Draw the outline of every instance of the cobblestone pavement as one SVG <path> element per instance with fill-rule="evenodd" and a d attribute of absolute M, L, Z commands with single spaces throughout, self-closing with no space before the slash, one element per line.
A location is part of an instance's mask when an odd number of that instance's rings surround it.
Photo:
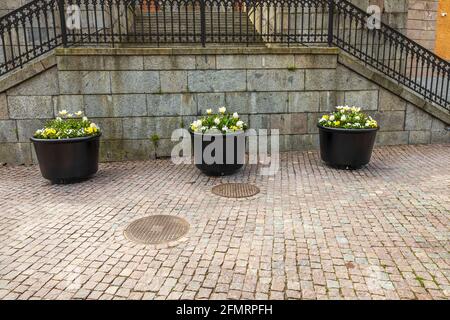
<path fill-rule="evenodd" d="M 96 177 L 83 183 L 68 185 L 51 185 L 42 178 L 37 167 L 0 167 L 0 298 L 5 299 L 87 299 L 214 299 L 219 298 L 240 299 L 334 299 L 338 298 L 359 299 L 449 299 L 450 292 L 450 145 L 385 147 L 376 149 L 371 164 L 360 171 L 341 171 L 326 167 L 321 163 L 317 152 L 295 152 L 282 154 L 281 171 L 275 176 L 260 176 L 256 166 L 249 166 L 237 175 L 221 178 L 206 177 L 190 165 L 176 166 L 167 160 L 102 164 Z M 192 224 L 187 238 L 174 246 L 157 247 L 131 243 L 122 235 L 126 226 L 135 219 L 154 214 L 168 214 L 185 218 Z M 253 183 L 261 187 L 261 194 L 249 199 L 233 200 L 212 195 L 211 188 L 224 181 Z"/>

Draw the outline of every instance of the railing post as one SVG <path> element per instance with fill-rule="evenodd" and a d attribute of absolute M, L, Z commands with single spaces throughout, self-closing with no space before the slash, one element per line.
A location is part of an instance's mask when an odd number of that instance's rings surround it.
<path fill-rule="evenodd" d="M 331 46 L 333 45 L 333 39 L 334 33 L 333 35 L 334 28 L 333 23 L 334 25 L 334 0 L 328 0 L 328 9 L 329 13 L 328 22 L 328 45 Z"/>
<path fill-rule="evenodd" d="M 205 0 L 200 0 L 200 4 L 201 30 L 201 42 L 203 47 L 207 46 L 206 45 L 206 28 L 205 5 Z"/>
<path fill-rule="evenodd" d="M 63 47 L 67 47 L 68 46 L 67 33 L 66 18 L 65 11 L 64 0 L 58 0 L 58 6 L 60 18 L 61 29 L 62 43 Z"/>

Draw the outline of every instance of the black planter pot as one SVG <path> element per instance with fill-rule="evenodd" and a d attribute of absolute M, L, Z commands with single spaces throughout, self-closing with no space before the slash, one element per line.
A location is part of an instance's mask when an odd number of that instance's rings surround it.
<path fill-rule="evenodd" d="M 98 170 L 99 150 L 99 142 L 101 134 L 96 136 L 67 139 L 41 139 L 31 138 L 36 152 L 42 176 L 52 182 L 57 184 L 70 183 L 84 180 L 95 174 Z"/>
<path fill-rule="evenodd" d="M 329 128 L 318 125 L 320 138 L 320 152 L 322 160 L 329 165 L 340 168 L 344 168 L 357 169 L 369 163 L 373 149 L 378 128 L 370 129 L 349 129 Z"/>
<path fill-rule="evenodd" d="M 242 131 L 224 134 L 218 133 L 197 133 L 191 132 L 193 144 L 194 161 L 197 168 L 207 175 L 214 176 L 229 175 L 235 173 L 243 167 L 245 160 L 245 132 Z"/>

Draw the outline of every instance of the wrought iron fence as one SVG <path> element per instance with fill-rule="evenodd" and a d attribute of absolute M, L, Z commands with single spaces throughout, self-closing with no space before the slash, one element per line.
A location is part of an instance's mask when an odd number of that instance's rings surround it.
<path fill-rule="evenodd" d="M 0 75 L 4 75 L 43 54 L 59 46 L 86 45 L 132 45 L 141 44 L 158 46 L 183 44 L 204 45 L 211 43 L 248 45 L 268 43 L 287 45 L 325 45 L 336 46 L 421 95 L 426 99 L 450 110 L 450 63 L 442 59 L 384 23 L 378 28 L 369 28 L 367 24 L 368 14 L 346 0 L 35 0 L 30 3 L 0 18 Z"/>

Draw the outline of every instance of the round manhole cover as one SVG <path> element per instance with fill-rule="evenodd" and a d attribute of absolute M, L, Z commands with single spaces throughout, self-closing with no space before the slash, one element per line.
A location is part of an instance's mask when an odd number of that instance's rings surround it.
<path fill-rule="evenodd" d="M 163 244 L 178 240 L 187 234 L 189 229 L 189 223 L 185 220 L 178 217 L 167 215 L 155 215 L 136 220 L 127 227 L 124 233 L 129 240 L 143 244 Z"/>
<path fill-rule="evenodd" d="M 233 198 L 242 198 L 254 196 L 260 192 L 260 189 L 256 186 L 251 184 L 245 183 L 226 183 L 228 184 L 223 184 L 212 187 L 212 192 L 217 195 L 224 197 Z"/>

